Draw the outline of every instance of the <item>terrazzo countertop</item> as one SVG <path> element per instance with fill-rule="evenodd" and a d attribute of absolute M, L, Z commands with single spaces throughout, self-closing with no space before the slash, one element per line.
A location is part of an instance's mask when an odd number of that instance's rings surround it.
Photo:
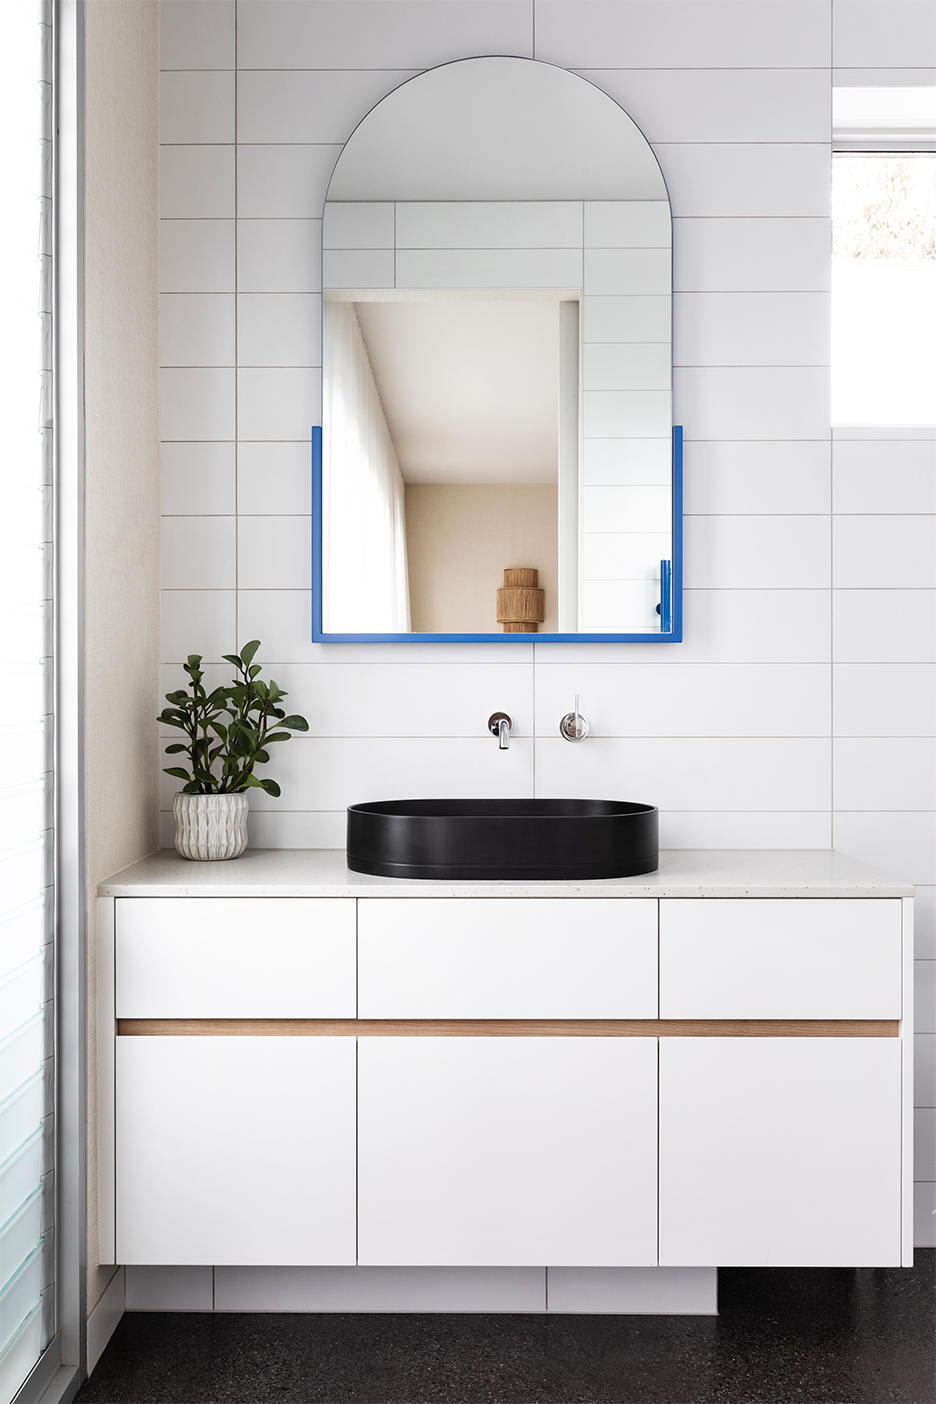
<path fill-rule="evenodd" d="M 601 897 L 895 898 L 913 896 L 913 887 L 832 850 L 662 850 L 657 872 L 627 878 L 574 881 L 463 881 L 374 877 L 348 870 L 344 850 L 249 850 L 236 860 L 206 863 L 184 860 L 173 850 L 166 848 L 108 878 L 98 889 L 100 896 L 145 897 L 293 896 L 312 897 Z"/>

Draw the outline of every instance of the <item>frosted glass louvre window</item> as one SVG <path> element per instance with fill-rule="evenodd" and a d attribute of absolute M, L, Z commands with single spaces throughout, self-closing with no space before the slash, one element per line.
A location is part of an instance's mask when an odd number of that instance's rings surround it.
<path fill-rule="evenodd" d="M 0 1290 L 0 1404 L 8 1404 L 31 1371 L 49 1337 L 51 1299 L 42 1234 L 49 1227 L 43 1189 L 46 1160 L 44 1008 L 45 970 L 48 953 L 45 891 L 45 726 L 44 612 L 47 601 L 44 484 L 51 483 L 51 401 L 49 236 L 51 195 L 51 92 L 42 58 L 50 53 L 49 29 L 35 0 L 8 0 L 4 8 L 4 42 L 0 52 L 0 181 L 4 210 L 0 231 L 0 421 L 4 425 L 0 476 L 0 734 L 4 760 L 0 784 L 0 1180 L 2 1184 Z"/>
<path fill-rule="evenodd" d="M 840 425 L 915 426 L 936 424 L 936 154 L 836 155 L 833 166 L 832 375 L 832 423 Z"/>

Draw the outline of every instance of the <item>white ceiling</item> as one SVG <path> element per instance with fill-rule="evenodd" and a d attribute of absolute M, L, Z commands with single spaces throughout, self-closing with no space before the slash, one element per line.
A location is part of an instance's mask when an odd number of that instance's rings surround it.
<path fill-rule="evenodd" d="M 513 300 L 501 297 L 496 300 L 389 301 L 357 302 L 356 308 L 380 396 L 405 482 L 430 483 L 540 483 L 557 481 L 559 305 L 556 300 Z"/>

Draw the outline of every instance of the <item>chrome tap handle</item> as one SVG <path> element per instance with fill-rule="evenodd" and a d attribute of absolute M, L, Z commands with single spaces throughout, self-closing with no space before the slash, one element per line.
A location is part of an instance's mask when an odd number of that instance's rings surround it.
<path fill-rule="evenodd" d="M 574 710 L 563 716 L 559 724 L 559 731 L 563 738 L 570 742 L 578 742 L 584 740 L 589 732 L 589 724 L 586 718 L 579 712 L 579 695 L 575 694 Z"/>
<path fill-rule="evenodd" d="M 512 727 L 512 721 L 508 714 L 501 712 L 496 712 L 488 718 L 488 728 L 491 733 L 498 738 L 498 746 L 500 750 L 509 750 L 509 738 Z"/>

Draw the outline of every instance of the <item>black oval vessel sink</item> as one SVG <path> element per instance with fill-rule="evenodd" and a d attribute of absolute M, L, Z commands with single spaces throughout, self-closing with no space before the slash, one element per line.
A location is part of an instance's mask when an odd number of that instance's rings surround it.
<path fill-rule="evenodd" d="M 359 804 L 348 808 L 347 861 L 349 869 L 374 875 L 410 878 L 515 880 L 613 878 L 656 871 L 658 864 L 658 810 L 653 806 L 609 800 L 561 799 L 475 799 L 384 801 Z"/>

